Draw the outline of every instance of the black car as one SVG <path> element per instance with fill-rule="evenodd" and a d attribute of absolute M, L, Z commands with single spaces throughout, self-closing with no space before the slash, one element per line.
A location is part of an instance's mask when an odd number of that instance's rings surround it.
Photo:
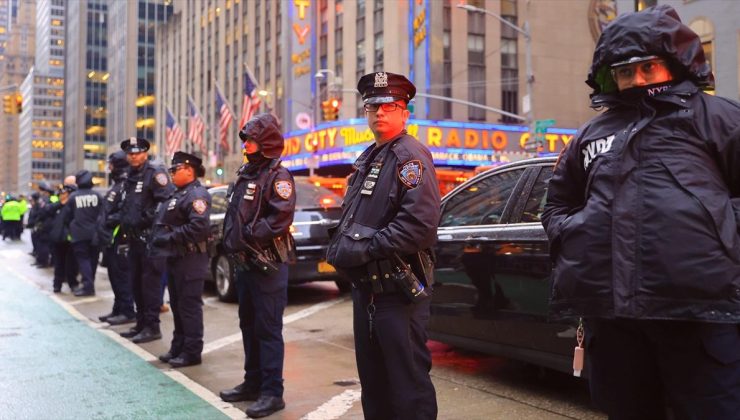
<path fill-rule="evenodd" d="M 342 280 L 331 265 L 327 264 L 324 260 L 329 239 L 327 228 L 340 221 L 342 198 L 330 190 L 313 184 L 306 177 L 295 177 L 296 209 L 294 220 L 290 230 L 295 240 L 297 262 L 289 267 L 289 284 L 297 284 L 321 280 L 335 281 L 341 291 L 349 291 L 350 285 Z M 223 233 L 223 221 L 228 202 L 227 194 L 228 186 L 220 186 L 208 189 L 212 197 L 211 226 L 214 248 L 212 252 L 211 268 L 212 276 L 219 298 L 223 301 L 236 301 L 236 293 L 230 265 L 221 245 L 221 240 Z"/>
<path fill-rule="evenodd" d="M 548 322 L 547 317 L 551 265 L 546 234 L 540 220 L 544 207 L 548 183 L 551 178 L 556 157 L 525 160 L 500 166 L 479 174 L 443 197 L 436 252 L 435 286 L 429 328 L 431 338 L 461 347 L 511 358 L 566 372 L 572 371 L 572 353 L 576 343 L 574 325 Z"/>

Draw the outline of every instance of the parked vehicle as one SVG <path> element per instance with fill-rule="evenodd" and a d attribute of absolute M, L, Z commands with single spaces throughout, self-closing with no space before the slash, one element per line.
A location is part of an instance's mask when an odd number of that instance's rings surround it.
<path fill-rule="evenodd" d="M 289 283 L 297 284 L 321 280 L 335 281 L 341 291 L 349 291 L 350 285 L 341 279 L 332 266 L 326 263 L 324 259 L 329 239 L 327 228 L 338 222 L 341 215 L 341 206 L 342 198 L 330 190 L 313 184 L 305 177 L 295 177 L 296 209 L 291 231 L 295 240 L 297 262 L 289 268 Z M 236 301 L 236 294 L 232 270 L 221 245 L 223 233 L 223 221 L 228 203 L 227 191 L 229 186 L 221 186 L 208 189 L 212 196 L 211 227 L 214 248 L 212 252 L 214 256 L 211 261 L 212 279 L 215 283 L 219 298 L 223 301 Z"/>
<path fill-rule="evenodd" d="M 551 265 L 546 234 L 540 222 L 540 217 L 544 208 L 548 183 L 551 178 L 556 157 L 525 160 L 493 168 L 476 176 L 443 197 L 436 252 L 435 286 L 429 328 L 431 338 L 461 347 L 511 358 L 570 373 L 576 331 L 574 325 L 548 322 L 547 317 Z"/>

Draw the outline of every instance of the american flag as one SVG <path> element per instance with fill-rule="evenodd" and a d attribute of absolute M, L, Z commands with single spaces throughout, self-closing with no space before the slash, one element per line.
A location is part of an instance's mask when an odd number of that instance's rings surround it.
<path fill-rule="evenodd" d="M 217 84 L 215 87 L 215 101 L 216 108 L 219 113 L 219 132 L 220 144 L 225 152 L 228 152 L 230 148 L 228 141 L 228 129 L 230 124 L 234 118 L 228 104 L 222 94 Z"/>
<path fill-rule="evenodd" d="M 188 104 L 189 122 L 188 139 L 200 147 L 201 151 L 205 151 L 204 136 L 205 125 L 204 121 L 192 99 L 188 95 Z"/>
<path fill-rule="evenodd" d="M 244 97 L 238 129 L 243 128 L 246 123 L 254 114 L 257 110 L 260 104 L 260 99 L 259 97 L 256 83 L 250 73 L 248 69 L 244 73 Z"/>
<path fill-rule="evenodd" d="M 166 126 L 165 139 L 167 156 L 172 156 L 180 147 L 185 136 L 183 131 L 177 121 L 167 106 L 166 109 Z"/>

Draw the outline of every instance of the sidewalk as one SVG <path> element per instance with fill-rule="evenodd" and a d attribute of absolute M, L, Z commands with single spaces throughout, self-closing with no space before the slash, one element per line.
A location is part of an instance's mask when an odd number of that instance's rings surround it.
<path fill-rule="evenodd" d="M 228 418 L 217 409 L 150 364 L 100 332 L 73 317 L 59 305 L 8 267 L 10 260 L 16 259 L 25 251 L 11 246 L 0 247 L 0 408 L 0 419 L 149 419 L 217 419 Z"/>

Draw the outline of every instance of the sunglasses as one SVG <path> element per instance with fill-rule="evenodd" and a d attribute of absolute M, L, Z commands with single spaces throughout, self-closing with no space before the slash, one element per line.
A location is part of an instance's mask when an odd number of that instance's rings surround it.
<path fill-rule="evenodd" d="M 364 104 L 363 107 L 366 112 L 377 112 L 380 108 L 385 112 L 392 112 L 399 108 L 403 110 L 407 109 L 407 108 L 397 103 L 393 102 L 394 103 L 372 104 Z"/>

